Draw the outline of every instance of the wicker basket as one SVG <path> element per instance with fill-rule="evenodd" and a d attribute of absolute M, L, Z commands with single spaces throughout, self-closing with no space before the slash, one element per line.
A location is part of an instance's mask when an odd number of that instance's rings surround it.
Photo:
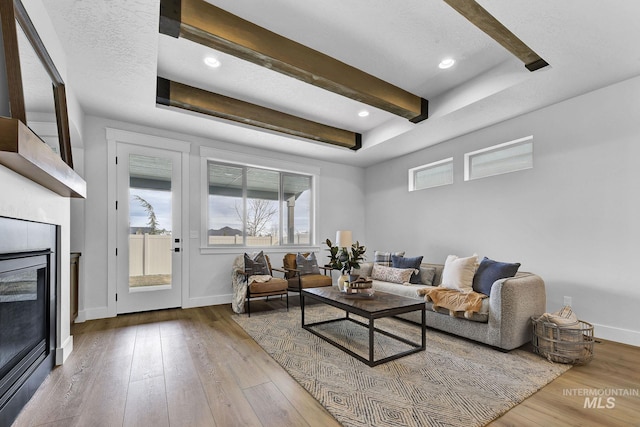
<path fill-rule="evenodd" d="M 562 327 L 552 323 L 542 321 L 532 317 L 533 331 L 533 344 L 535 352 L 553 362 L 565 363 L 578 365 L 587 363 L 592 360 L 594 351 L 594 329 L 592 324 L 579 320 L 579 327 Z"/>

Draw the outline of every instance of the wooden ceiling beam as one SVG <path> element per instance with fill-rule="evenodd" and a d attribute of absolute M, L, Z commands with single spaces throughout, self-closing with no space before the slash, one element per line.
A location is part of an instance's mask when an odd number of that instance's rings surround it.
<path fill-rule="evenodd" d="M 173 37 L 182 37 L 295 78 L 308 83 L 403 117 L 415 123 L 425 120 L 428 116 L 428 101 L 422 98 L 327 55 L 284 37 L 221 9 L 203 0 L 160 0 L 160 32 Z"/>
<path fill-rule="evenodd" d="M 361 134 L 333 127 L 257 105 L 200 89 L 173 81 L 158 77 L 157 82 L 156 103 L 162 105 L 169 106 L 204 114 L 295 136 L 331 144 L 356 150 L 362 147 Z"/>
<path fill-rule="evenodd" d="M 531 72 L 550 65 L 486 10 L 474 0 L 443 0 L 449 5 L 469 21 L 500 44 L 524 63 L 526 68 Z"/>

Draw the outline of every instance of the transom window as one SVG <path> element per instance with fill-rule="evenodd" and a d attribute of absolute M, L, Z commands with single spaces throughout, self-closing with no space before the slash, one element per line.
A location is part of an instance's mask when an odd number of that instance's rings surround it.
<path fill-rule="evenodd" d="M 207 161 L 208 196 L 207 241 L 208 246 L 232 245 L 251 246 L 303 245 L 313 244 L 312 212 L 313 190 L 312 176 L 255 167 Z"/>
<path fill-rule="evenodd" d="M 464 154 L 465 163 L 464 178 L 467 181 L 497 175 L 533 168 L 533 135 Z"/>
<path fill-rule="evenodd" d="M 414 191 L 451 184 L 453 183 L 453 158 L 448 158 L 410 169 L 409 170 L 409 191 Z"/>

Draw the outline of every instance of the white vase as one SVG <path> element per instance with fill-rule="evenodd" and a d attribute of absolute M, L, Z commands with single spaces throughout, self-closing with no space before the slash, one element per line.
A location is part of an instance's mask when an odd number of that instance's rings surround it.
<path fill-rule="evenodd" d="M 344 284 L 349 282 L 349 276 L 344 274 L 343 274 L 339 276 L 338 281 L 338 289 L 343 293 L 346 287 Z"/>

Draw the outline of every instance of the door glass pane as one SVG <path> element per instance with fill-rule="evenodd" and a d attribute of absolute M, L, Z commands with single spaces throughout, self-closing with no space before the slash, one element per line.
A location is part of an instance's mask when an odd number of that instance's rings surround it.
<path fill-rule="evenodd" d="M 253 168 L 247 168 L 247 189 L 246 224 L 247 246 L 267 246 L 279 244 L 279 211 L 278 207 L 280 182 L 280 172 Z"/>
<path fill-rule="evenodd" d="M 172 247 L 172 166 L 171 160 L 162 158 L 131 154 L 129 158 L 129 284 L 130 288 L 171 285 Z"/>
<path fill-rule="evenodd" d="M 307 176 L 291 175 L 283 175 L 283 204 L 282 208 L 283 214 L 283 241 L 287 244 L 310 244 L 311 240 L 310 229 L 311 231 L 311 178 Z"/>
<path fill-rule="evenodd" d="M 244 214 L 243 191 L 243 176 L 242 168 L 231 166 L 209 163 L 208 168 L 208 213 L 208 245 L 243 245 L 243 220 Z"/>

